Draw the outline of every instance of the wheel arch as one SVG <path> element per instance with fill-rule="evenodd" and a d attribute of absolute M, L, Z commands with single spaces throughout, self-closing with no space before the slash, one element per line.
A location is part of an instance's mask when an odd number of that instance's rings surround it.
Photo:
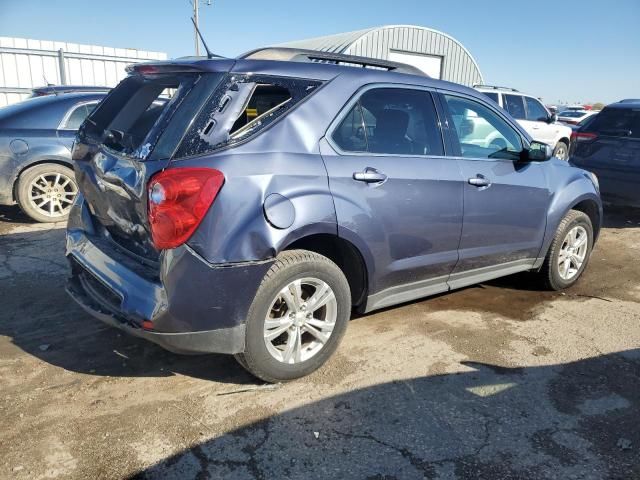
<path fill-rule="evenodd" d="M 351 242 L 333 233 L 315 233 L 299 237 L 282 247 L 279 251 L 299 249 L 309 250 L 329 258 L 343 271 L 351 289 L 352 305 L 359 309 L 365 306 L 368 289 L 368 272 L 365 260 L 359 249 Z"/>

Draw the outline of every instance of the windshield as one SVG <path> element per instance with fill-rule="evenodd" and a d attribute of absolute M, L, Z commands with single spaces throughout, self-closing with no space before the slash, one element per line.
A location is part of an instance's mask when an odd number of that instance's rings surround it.
<path fill-rule="evenodd" d="M 559 117 L 575 118 L 579 118 L 587 114 L 587 112 L 581 111 L 564 111 L 558 114 Z"/>

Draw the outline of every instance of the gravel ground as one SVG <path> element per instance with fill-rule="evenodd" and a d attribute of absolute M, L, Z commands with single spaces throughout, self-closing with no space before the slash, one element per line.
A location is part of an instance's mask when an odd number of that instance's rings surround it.
<path fill-rule="evenodd" d="M 97 323 L 66 297 L 63 286 L 68 271 L 63 254 L 63 227 L 31 224 L 13 207 L 0 209 L 0 478 L 22 479 L 57 478 L 203 478 L 264 479 L 365 478 L 370 479 L 477 478 L 640 479 L 640 267 L 640 211 L 608 211 L 606 225 L 583 280 L 564 293 L 538 292 L 527 275 L 516 276 L 353 319 L 338 353 L 325 368 L 300 381 L 280 386 L 261 385 L 226 356 L 181 357 Z"/>

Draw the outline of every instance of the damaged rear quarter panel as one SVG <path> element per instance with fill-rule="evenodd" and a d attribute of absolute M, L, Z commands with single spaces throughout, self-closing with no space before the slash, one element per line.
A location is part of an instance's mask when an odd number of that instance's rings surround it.
<path fill-rule="evenodd" d="M 177 161 L 175 166 L 204 166 L 221 170 L 225 176 L 225 183 L 206 217 L 188 242 L 189 246 L 209 262 L 215 264 L 232 262 L 257 261 L 271 258 L 295 240 L 316 233 L 338 234 L 334 204 L 329 189 L 326 169 L 319 153 L 319 143 L 328 125 L 341 107 L 341 103 L 323 101 L 324 87 L 268 128 L 244 144 L 209 155 Z M 280 194 L 290 200 L 295 210 L 295 220 L 289 228 L 277 229 L 266 220 L 263 209 L 264 199 L 272 193 Z"/>

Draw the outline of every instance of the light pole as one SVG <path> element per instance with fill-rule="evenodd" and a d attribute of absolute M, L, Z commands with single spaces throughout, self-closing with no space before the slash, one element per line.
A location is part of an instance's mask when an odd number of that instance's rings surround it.
<path fill-rule="evenodd" d="M 191 0 L 193 8 L 193 17 L 195 25 L 194 28 L 194 33 L 195 55 L 200 57 L 200 43 L 199 36 L 197 31 L 199 27 L 199 4 L 200 0 Z M 207 6 L 211 6 L 213 0 L 207 0 L 206 3 Z"/>

